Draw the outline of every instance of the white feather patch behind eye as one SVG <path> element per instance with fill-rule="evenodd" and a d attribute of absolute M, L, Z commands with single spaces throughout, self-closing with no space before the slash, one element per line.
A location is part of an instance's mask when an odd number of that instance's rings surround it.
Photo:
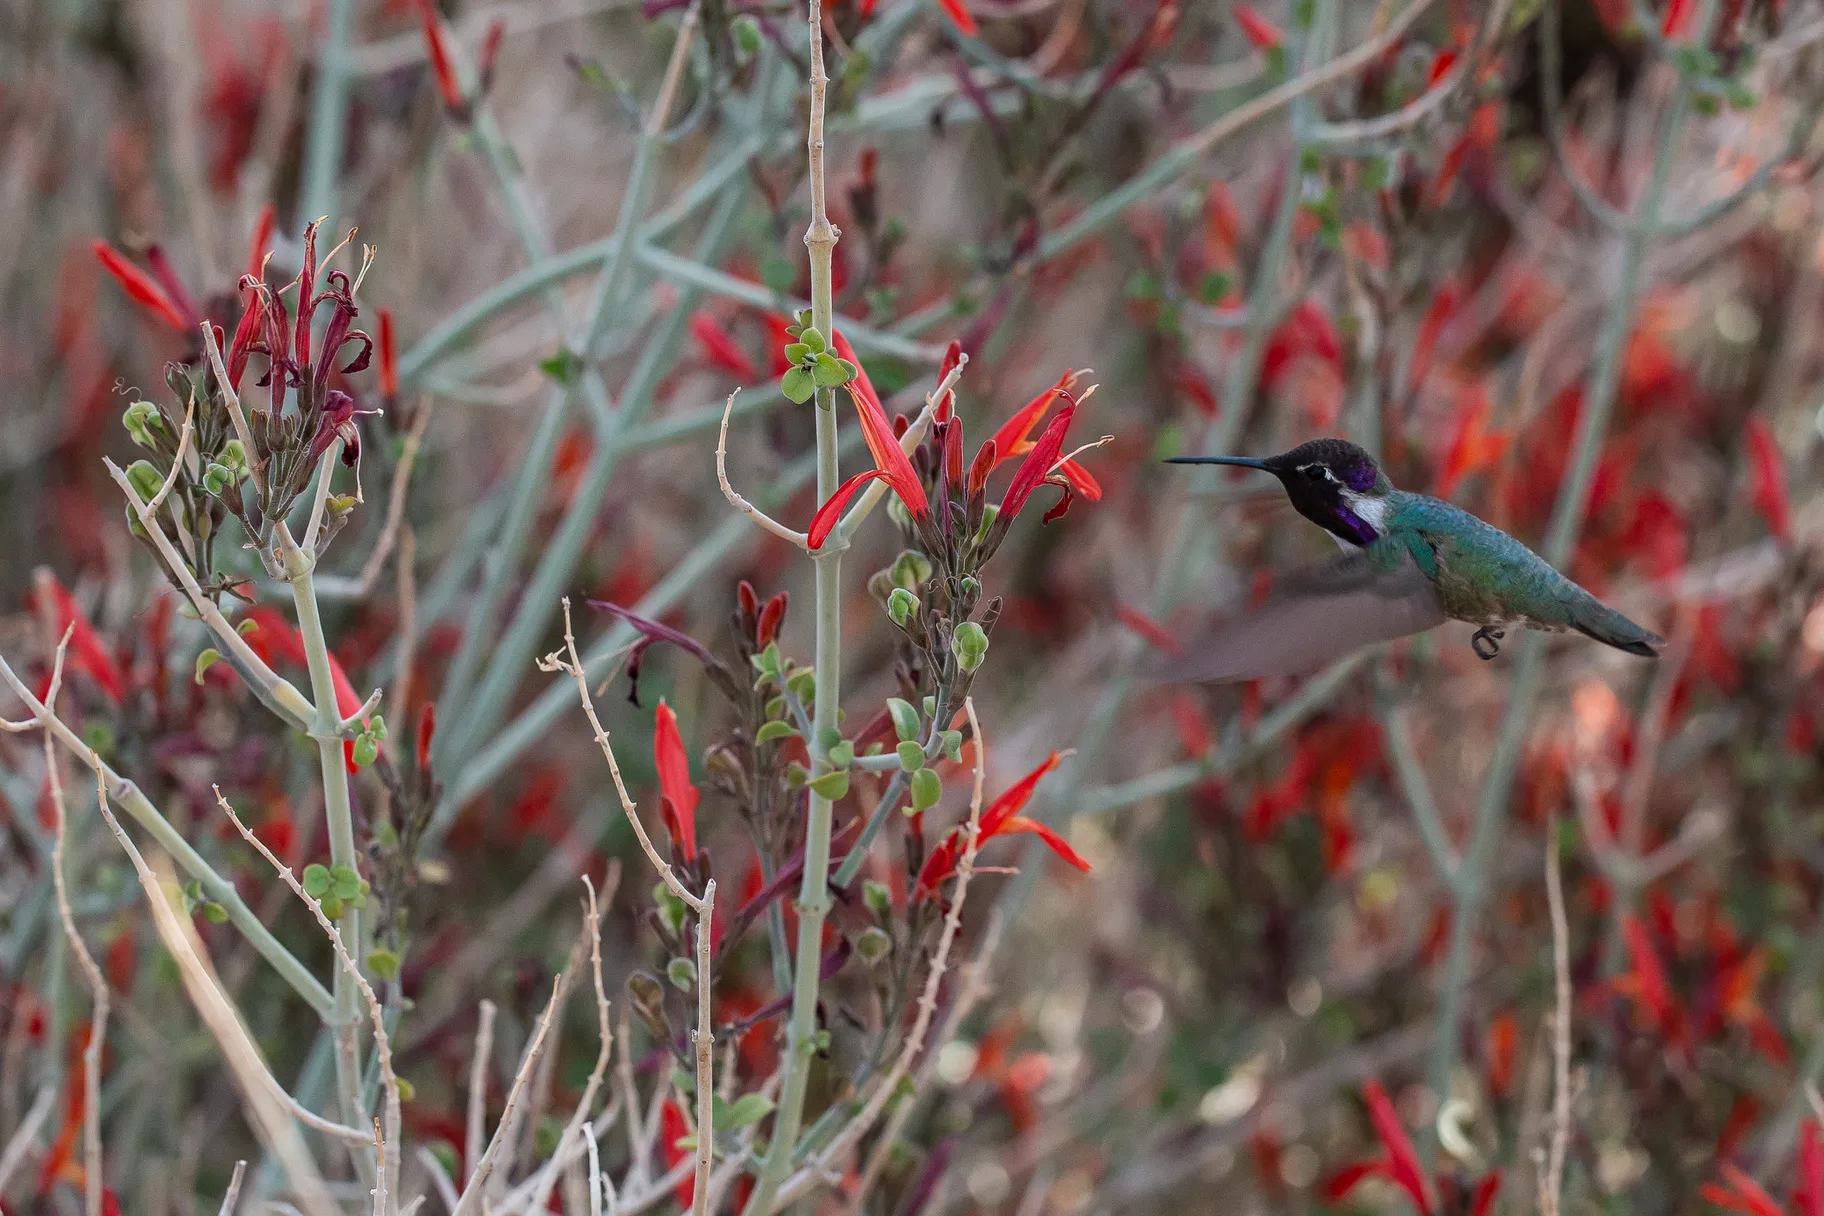
<path fill-rule="evenodd" d="M 1377 533 L 1384 533 L 1388 503 L 1385 498 L 1364 495 L 1348 490 L 1343 490 L 1344 501 L 1351 511 L 1365 522 Z"/>

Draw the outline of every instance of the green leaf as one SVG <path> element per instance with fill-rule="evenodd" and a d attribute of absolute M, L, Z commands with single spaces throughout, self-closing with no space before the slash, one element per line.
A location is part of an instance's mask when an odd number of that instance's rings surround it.
<path fill-rule="evenodd" d="M 395 1077 L 395 1085 L 401 1102 L 411 1102 L 415 1097 L 415 1087 L 404 1078 Z"/>
<path fill-rule="evenodd" d="M 1199 299 L 1206 305 L 1216 305 L 1227 296 L 1232 286 L 1231 276 L 1219 271 L 1212 271 L 1204 274 L 1199 282 L 1198 293 Z"/>
<path fill-rule="evenodd" d="M 205 919 L 212 924 L 224 924 L 230 919 L 227 909 L 219 903 L 212 901 L 208 901 L 203 904 L 202 910 Z"/>
<path fill-rule="evenodd" d="M 809 782 L 809 787 L 814 794 L 833 801 L 843 797 L 848 793 L 850 782 L 850 775 L 848 771 L 839 769 L 823 774 Z"/>
<path fill-rule="evenodd" d="M 307 894 L 313 898 L 320 900 L 330 892 L 332 884 L 330 871 L 320 863 L 311 863 L 305 867 L 302 876 L 302 884 Z"/>
<path fill-rule="evenodd" d="M 796 404 L 804 404 L 814 396 L 816 385 L 815 379 L 810 371 L 802 367 L 793 367 L 784 373 L 781 382 L 781 391 L 786 398 Z"/>
<path fill-rule="evenodd" d="M 340 920 L 344 912 L 343 901 L 332 892 L 320 899 L 320 906 L 326 917 L 332 921 Z"/>
<path fill-rule="evenodd" d="M 845 739 L 832 748 L 828 749 L 828 756 L 831 763 L 836 769 L 848 769 L 854 762 L 855 756 L 854 747 L 852 741 Z"/>
<path fill-rule="evenodd" d="M 798 364 L 802 362 L 812 353 L 807 343 L 795 342 L 785 346 L 783 352 L 786 359 L 793 364 Z"/>
<path fill-rule="evenodd" d="M 812 353 L 823 353 L 827 348 L 827 343 L 825 338 L 817 328 L 807 325 L 799 335 L 800 341 L 807 345 Z"/>
<path fill-rule="evenodd" d="M 901 769 L 908 773 L 916 773 L 924 767 L 924 752 L 917 740 L 902 740 L 897 746 L 897 753 Z"/>
<path fill-rule="evenodd" d="M 883 915 L 890 911 L 892 906 L 892 890 L 884 884 L 873 880 L 865 880 L 863 890 L 864 903 L 875 915 Z"/>
<path fill-rule="evenodd" d="M 953 729 L 942 732 L 941 737 L 942 753 L 953 762 L 961 762 L 961 747 L 963 740 L 963 732 L 959 729 Z"/>
<path fill-rule="evenodd" d="M 761 1093 L 748 1093 L 737 1099 L 728 1110 L 726 1127 L 731 1130 L 743 1128 L 758 1123 L 773 1111 L 775 1104 Z M 716 1127 L 721 1128 L 725 1126 L 719 1109 L 716 1116 Z"/>
<path fill-rule="evenodd" d="M 913 775 L 910 782 L 913 807 L 915 811 L 921 812 L 934 806 L 941 798 L 943 790 L 941 779 L 935 771 L 925 767 Z"/>
<path fill-rule="evenodd" d="M 849 367 L 845 367 L 844 362 L 833 355 L 826 352 L 817 356 L 813 371 L 814 382 L 821 388 L 835 388 L 847 382 L 853 374 Z"/>
<path fill-rule="evenodd" d="M 196 684 L 201 685 L 204 681 L 204 675 L 211 667 L 223 657 L 219 651 L 213 648 L 206 648 L 198 654 L 195 665 L 194 678 Z"/>
<path fill-rule="evenodd" d="M 366 962 L 370 970 L 382 980 L 390 981 L 398 977 L 400 966 L 400 961 L 397 955 L 391 951 L 383 949 L 375 949 L 368 954 Z"/>
<path fill-rule="evenodd" d="M 335 894 L 343 900 L 352 900 L 359 894 L 361 885 L 360 875 L 353 867 L 337 865 L 330 868 L 330 876 Z"/>
<path fill-rule="evenodd" d="M 544 373 L 560 383 L 566 385 L 573 384 L 579 377 L 582 370 L 582 359 L 574 352 L 564 347 L 553 355 L 540 361 L 539 366 Z"/>
<path fill-rule="evenodd" d="M 755 734 L 755 746 L 763 745 L 776 740 L 796 736 L 796 731 L 787 721 L 775 719 L 764 723 Z"/>
<path fill-rule="evenodd" d="M 919 731 L 920 715 L 909 702 L 896 697 L 887 699 L 887 706 L 897 735 L 901 741 L 915 739 Z"/>

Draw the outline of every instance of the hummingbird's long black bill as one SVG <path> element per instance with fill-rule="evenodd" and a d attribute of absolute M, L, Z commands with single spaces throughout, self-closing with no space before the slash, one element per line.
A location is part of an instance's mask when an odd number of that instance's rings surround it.
<path fill-rule="evenodd" d="M 1250 468 L 1266 471 L 1270 471 L 1266 461 L 1258 458 L 1215 456 L 1182 456 L 1165 459 L 1166 463 L 1184 464 L 1225 465 Z"/>

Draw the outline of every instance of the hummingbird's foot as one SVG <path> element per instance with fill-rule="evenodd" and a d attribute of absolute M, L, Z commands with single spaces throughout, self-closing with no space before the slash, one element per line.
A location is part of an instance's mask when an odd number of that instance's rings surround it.
<path fill-rule="evenodd" d="M 1478 629 L 1472 636 L 1472 648 L 1478 657 L 1485 661 L 1493 660 L 1499 653 L 1499 642 L 1505 636 L 1503 631 L 1492 626 L 1485 626 Z"/>

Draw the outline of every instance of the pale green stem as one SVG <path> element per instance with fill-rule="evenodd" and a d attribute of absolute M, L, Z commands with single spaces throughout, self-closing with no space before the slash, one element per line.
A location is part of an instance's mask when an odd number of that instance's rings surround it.
<path fill-rule="evenodd" d="M 274 936 L 243 901 L 233 883 L 216 872 L 137 787 L 102 761 L 80 736 L 47 710 L 6 661 L 0 656 L 0 678 L 67 749 L 100 774 L 110 800 L 152 836 L 186 874 L 200 882 L 207 898 L 227 909 L 230 920 L 255 949 L 326 1022 L 334 1020 L 335 1006 L 330 992 Z"/>
<path fill-rule="evenodd" d="M 828 885 L 833 809 L 831 799 L 814 791 L 810 792 L 803 877 L 796 909 L 799 921 L 792 1008 L 785 1051 L 784 1077 L 767 1155 L 744 1216 L 764 1216 L 773 1210 L 777 1191 L 790 1170 L 800 1130 L 815 1046 L 823 927 L 831 902 Z M 812 216 L 804 239 L 810 256 L 812 325 L 826 336 L 833 332 L 833 251 L 841 233 L 828 220 L 825 202 L 824 140 L 825 78 L 820 0 L 808 0 L 811 99 L 807 138 Z M 832 769 L 824 739 L 839 728 L 841 673 L 841 536 L 815 554 L 815 646 L 816 694 L 810 750 L 813 780 Z M 826 500 L 840 483 L 838 429 L 833 390 L 819 390 L 815 397 L 818 498 Z"/>
<path fill-rule="evenodd" d="M 332 865 L 359 871 L 347 770 L 332 669 L 313 584 L 314 556 L 297 547 L 281 522 L 278 532 L 281 555 L 292 591 L 313 692 L 316 715 L 312 735 L 318 750 Z M 367 1117 L 360 1096 L 358 987 L 346 968 L 338 968 L 334 977 L 337 1085 L 343 1123 L 356 1127 L 367 1126 Z M 336 928 L 344 949 L 360 965 L 364 955 L 360 911 L 347 903 Z M 353 1154 L 365 1181 L 374 1166 L 368 1149 L 357 1147 Z M 325 456 L 326 461 L 336 458 L 339 442 Z"/>
<path fill-rule="evenodd" d="M 1615 295 L 1598 338 L 1570 464 L 1554 510 L 1542 556 L 1561 569 L 1572 554 L 1586 515 L 1590 486 L 1616 396 L 1627 338 L 1635 322 L 1648 244 L 1659 233 L 1659 217 L 1676 145 L 1688 111 L 1689 92 L 1682 77 L 1674 86 L 1661 120 L 1652 172 L 1635 217 L 1626 227 Z M 1545 635 L 1529 631 L 1523 639 L 1512 691 L 1479 798 L 1470 845 L 1457 874 L 1450 942 L 1441 986 L 1438 1031 L 1429 1075 L 1435 1095 L 1446 1096 L 1459 1053 L 1458 1035 L 1477 920 L 1486 897 L 1488 869 L 1507 819 L 1511 784 L 1519 760 L 1541 674 Z M 1696 28 L 1709 30 L 1714 3 L 1705 3 Z M 1434 1128 L 1421 1146 L 1428 1159 L 1436 1145 Z"/>
<path fill-rule="evenodd" d="M 345 151 L 350 79 L 348 49 L 353 23 L 353 0 L 329 0 L 327 29 L 316 62 L 301 195 L 302 223 L 321 216 L 330 217 L 326 229 L 334 231 L 338 179 Z"/>

